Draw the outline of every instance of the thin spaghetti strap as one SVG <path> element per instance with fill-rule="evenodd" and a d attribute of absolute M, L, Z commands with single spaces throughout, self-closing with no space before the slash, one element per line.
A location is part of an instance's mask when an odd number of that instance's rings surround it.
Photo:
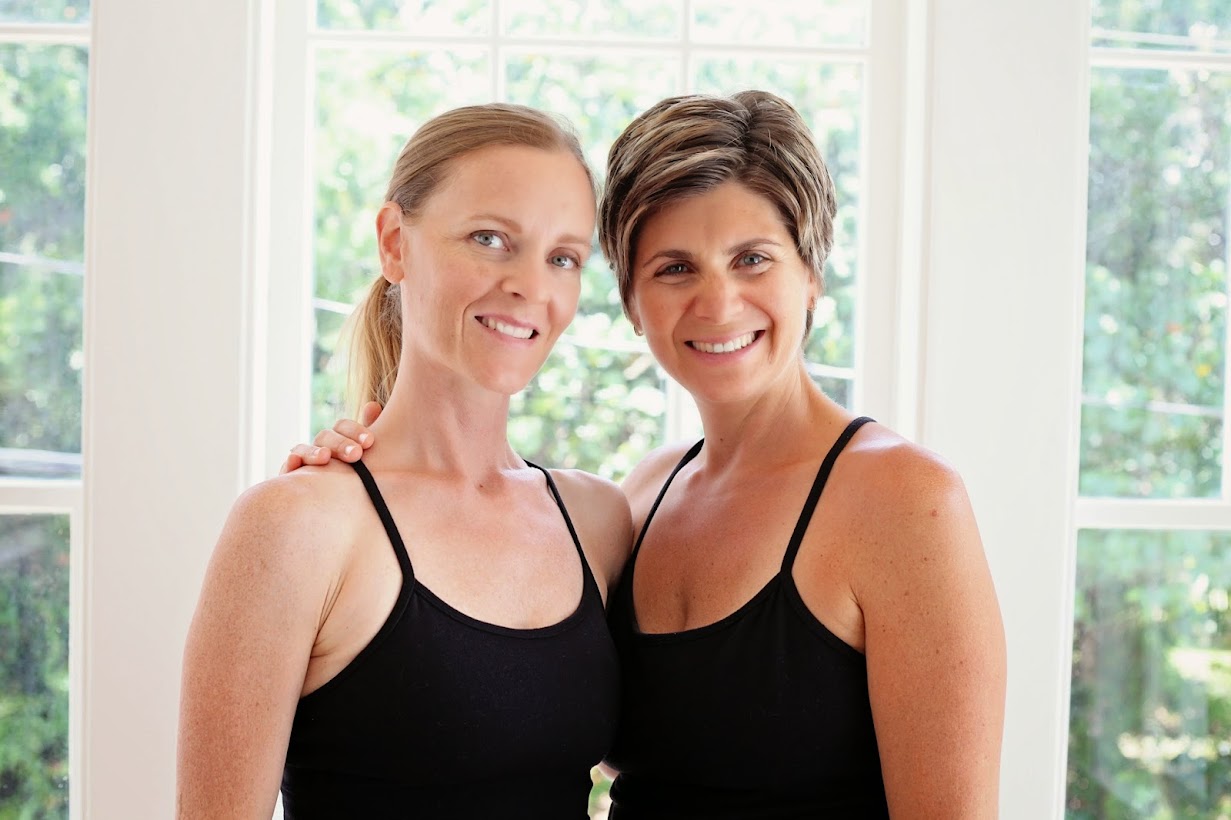
<path fill-rule="evenodd" d="M 378 488 L 374 478 L 366 466 L 359 460 L 350 464 L 354 469 L 361 479 L 387 534 L 406 580 L 411 581 L 415 578 L 406 548 L 390 512 Z"/>
<path fill-rule="evenodd" d="M 795 558 L 801 545 L 816 506 L 836 460 L 855 433 L 865 424 L 875 420 L 869 417 L 863 416 L 850 421 L 828 452 L 819 469 L 808 496 L 798 519 L 782 563 L 782 572 L 789 574 Z"/>
<path fill-rule="evenodd" d="M 536 469 L 543 473 L 552 496 L 563 517 L 581 561 L 587 585 L 592 588 L 595 593 L 599 592 L 596 579 L 594 577 L 583 549 L 577 532 L 557 487 L 549 471 L 537 464 L 527 461 L 527 465 Z"/>
<path fill-rule="evenodd" d="M 705 439 L 701 439 L 690 448 L 673 469 L 664 483 L 643 524 L 630 557 L 630 561 L 634 563 L 651 521 L 664 498 L 669 487 L 680 470 L 698 454 L 703 446 Z"/>

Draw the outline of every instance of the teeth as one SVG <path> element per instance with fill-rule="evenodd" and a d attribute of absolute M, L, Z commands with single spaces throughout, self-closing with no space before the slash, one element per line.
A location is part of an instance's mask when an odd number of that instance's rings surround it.
<path fill-rule="evenodd" d="M 755 338 L 755 333 L 748 333 L 727 342 L 719 344 L 714 344 L 703 342 L 691 342 L 692 346 L 702 352 L 711 353 L 728 353 L 742 349 L 752 343 Z"/>
<path fill-rule="evenodd" d="M 534 332 L 532 328 L 509 325 L 488 317 L 481 317 L 480 320 L 483 325 L 505 335 L 520 339 L 530 339 Z"/>

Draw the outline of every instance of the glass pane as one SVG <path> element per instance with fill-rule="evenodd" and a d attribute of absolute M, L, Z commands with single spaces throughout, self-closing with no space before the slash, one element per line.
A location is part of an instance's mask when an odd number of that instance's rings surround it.
<path fill-rule="evenodd" d="M 502 25 L 503 33 L 516 36 L 559 36 L 609 39 L 634 38 L 641 40 L 679 38 L 682 30 L 681 4 L 675 0 L 532 0 L 506 0 L 501 5 L 504 18 Z"/>
<path fill-rule="evenodd" d="M 321 50 L 317 56 L 315 295 L 327 299 L 353 304 L 378 271 L 374 236 L 375 215 L 382 203 L 396 157 L 409 136 L 430 117 L 450 108 L 490 100 L 491 84 L 486 52 L 482 48 L 415 51 L 361 51 Z"/>
<path fill-rule="evenodd" d="M 813 329 L 806 348 L 807 360 L 835 366 L 850 367 L 854 362 L 856 277 L 858 265 L 859 221 L 861 192 L 863 76 L 860 66 L 808 60 L 768 60 L 740 58 L 736 59 L 704 59 L 697 61 L 696 90 L 705 93 L 729 93 L 748 88 L 760 88 L 780 95 L 795 105 L 811 129 L 834 181 L 838 205 L 834 245 L 825 270 L 825 293 L 815 311 Z"/>
<path fill-rule="evenodd" d="M 515 450 L 525 458 L 545 466 L 581 469 L 618 480 L 623 478 L 660 441 L 665 409 L 662 378 L 650 352 L 622 352 L 582 347 L 562 339 L 533 383 L 512 399 L 509 435 Z"/>
<path fill-rule="evenodd" d="M 4 157 L 0 185 L 0 252 L 81 262 L 83 256 L 87 64 L 86 49 L 73 46 L 35 46 L 0 44 L 0 157 Z"/>
<path fill-rule="evenodd" d="M 350 314 L 335 306 L 322 307 L 318 305 L 314 311 L 316 325 L 312 355 L 312 405 L 310 431 L 315 431 L 332 427 L 336 420 L 345 417 L 353 417 L 356 409 L 346 404 L 349 399 L 346 393 L 347 375 L 346 351 L 344 347 L 346 324 Z"/>
<path fill-rule="evenodd" d="M 1081 492 L 1086 495 L 1157 496 L 1216 496 L 1220 490 L 1227 299 L 1228 203 L 1231 192 L 1231 129 L 1228 125 L 1231 75 L 1133 69 L 1097 69 L 1092 72 L 1090 161 L 1083 392 Z"/>
<path fill-rule="evenodd" d="M 1231 815 L 1231 533 L 1083 531 L 1079 534 L 1066 818 L 1087 818 L 1167 820 L 1174 818 L 1223 818 Z"/>
<path fill-rule="evenodd" d="M 509 101 L 543 109 L 565 117 L 575 127 L 593 172 L 601 179 L 610 145 L 623 128 L 639 113 L 678 89 L 680 68 L 676 58 L 640 56 L 633 61 L 625 57 L 548 56 L 539 54 L 513 53 L 506 63 L 506 95 Z M 578 316 L 602 312 L 612 322 L 599 328 L 600 336 L 589 336 L 586 328 L 572 330 L 588 341 L 603 342 L 613 333 L 624 342 L 633 341 L 631 326 L 624 321 L 614 275 L 596 249 L 583 273 L 583 290 Z"/>
<path fill-rule="evenodd" d="M 492 17 L 491 0 L 317 0 L 317 25 L 323 29 L 335 29 L 401 31 L 411 35 L 482 35 L 490 33 Z"/>
<path fill-rule="evenodd" d="M 491 85 L 489 64 L 485 50 L 457 48 L 447 50 L 389 51 L 348 51 L 323 49 L 317 53 L 317 99 L 314 291 L 320 299 L 349 305 L 358 300 L 379 272 L 374 236 L 375 214 L 381 205 L 397 155 L 408 138 L 422 123 L 448 108 L 489 101 Z M 317 312 L 318 328 L 313 359 L 313 429 L 331 425 L 339 417 L 344 397 L 339 389 L 345 382 L 344 364 L 335 362 L 336 373 L 322 370 L 331 359 L 341 318 Z"/>
<path fill-rule="evenodd" d="M 0 23 L 14 22 L 19 23 L 83 23 L 89 20 L 89 0 L 0 0 Z"/>
<path fill-rule="evenodd" d="M 1092 9 L 1093 42 L 1101 46 L 1180 50 L 1227 50 L 1231 45 L 1231 6 L 1221 0 L 1167 0 L 1163 2 L 1142 2 L 1138 0 L 1093 0 Z"/>
<path fill-rule="evenodd" d="M 719 42 L 745 45 L 751 47 L 795 46 L 806 47 L 861 46 L 867 44 L 869 13 L 867 0 L 779 0 L 773 4 L 772 13 L 764 5 L 743 0 L 693 0 L 694 15 L 691 37 L 698 42 Z"/>
<path fill-rule="evenodd" d="M 68 722 L 69 532 L 67 516 L 0 516 L 0 818 L 68 818 Z"/>
<path fill-rule="evenodd" d="M 45 477 L 80 476 L 81 439 L 82 307 L 82 275 L 38 266 L 22 266 L 0 263 L 0 474 Z"/>

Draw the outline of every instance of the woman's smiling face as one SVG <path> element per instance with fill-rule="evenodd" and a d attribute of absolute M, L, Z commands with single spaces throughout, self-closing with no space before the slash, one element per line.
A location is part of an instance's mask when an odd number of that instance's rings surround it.
<path fill-rule="evenodd" d="M 590 253 L 595 213 L 593 192 L 584 168 L 570 153 L 517 146 L 496 146 L 477 150 L 456 160 L 443 183 L 413 218 L 404 219 L 395 204 L 379 221 L 384 277 L 402 285 L 405 349 L 498 392 L 511 394 L 523 389 L 545 360 L 557 339 L 574 317 L 579 297 L 581 269 Z"/>
<path fill-rule="evenodd" d="M 807 311 L 819 295 L 819 287 L 772 202 L 737 182 L 726 182 L 702 194 L 678 201 L 647 220 L 638 237 L 633 260 L 631 318 L 644 332 L 651 350 L 667 372 L 703 404 L 756 400 L 799 368 Z"/>

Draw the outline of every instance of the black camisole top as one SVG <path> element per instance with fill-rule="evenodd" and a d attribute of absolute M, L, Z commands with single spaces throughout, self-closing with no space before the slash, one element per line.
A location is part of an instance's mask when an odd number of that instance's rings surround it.
<path fill-rule="evenodd" d="M 376 508 L 401 568 L 404 583 L 391 613 L 373 640 L 333 679 L 298 701 L 281 786 L 286 820 L 325 818 L 406 818 L 580 820 L 587 818 L 592 768 L 610 747 L 618 711 L 618 664 L 598 588 L 554 482 L 545 469 L 546 482 L 573 539 L 583 568 L 583 590 L 576 611 L 555 625 L 534 629 L 514 629 L 479 621 L 450 606 L 416 581 L 404 543 L 369 471 L 360 461 L 353 465 Z"/>
<path fill-rule="evenodd" d="M 644 633 L 639 630 L 632 595 L 637 555 L 655 513 L 679 470 L 702 450 L 700 441 L 687 453 L 668 478 L 646 520 L 621 585 L 612 598 L 610 618 L 622 665 L 622 712 L 616 740 L 607 760 L 620 772 L 612 788 L 611 820 L 823 818 L 829 820 L 889 818 L 868 694 L 866 664 L 863 655 L 830 632 L 806 607 L 792 577 L 793 563 L 827 479 L 840 452 L 867 418 L 858 418 L 845 429 L 821 465 L 785 552 L 780 571 L 749 602 L 716 623 L 676 633 Z"/>

